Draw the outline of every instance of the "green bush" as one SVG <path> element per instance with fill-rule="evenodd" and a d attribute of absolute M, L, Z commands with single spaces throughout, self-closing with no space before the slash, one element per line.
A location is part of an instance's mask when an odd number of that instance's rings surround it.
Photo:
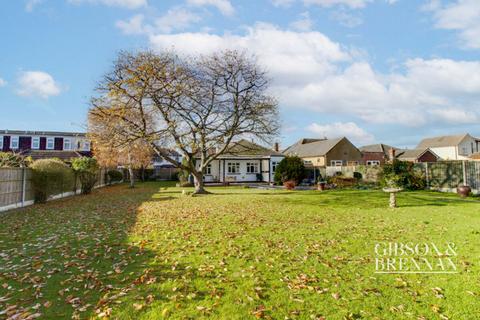
<path fill-rule="evenodd" d="M 74 184 L 74 175 L 72 170 L 65 163 L 58 159 L 42 159 L 34 161 L 31 166 L 32 172 L 32 179 L 34 194 L 34 201 L 37 203 L 45 203 L 50 196 L 61 193 L 67 190 L 71 191 Z"/>
<path fill-rule="evenodd" d="M 391 163 L 384 164 L 381 176 L 381 182 L 382 186 L 386 187 L 401 188 L 409 190 L 418 190 L 425 189 L 426 185 L 426 181 L 424 176 L 420 173 L 414 171 L 414 167 L 413 163 L 399 160 L 395 160 Z"/>
<path fill-rule="evenodd" d="M 99 168 L 96 158 L 84 157 L 80 158 L 76 158 L 72 159 L 72 167 L 75 172 L 81 183 L 81 190 L 82 194 L 87 194 L 91 193 L 96 182 Z"/>
<path fill-rule="evenodd" d="M 115 182 L 117 182 L 122 181 L 123 177 L 123 173 L 121 171 L 114 169 L 107 171 L 107 174 L 109 178 L 110 183 Z"/>
<path fill-rule="evenodd" d="M 294 181 L 297 185 L 305 178 L 306 172 L 303 160 L 295 156 L 290 157 L 285 157 L 277 166 L 275 171 L 274 180 L 278 185 L 287 181 Z"/>

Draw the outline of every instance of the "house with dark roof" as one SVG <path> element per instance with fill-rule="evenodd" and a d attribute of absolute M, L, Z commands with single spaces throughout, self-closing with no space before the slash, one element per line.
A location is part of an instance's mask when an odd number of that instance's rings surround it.
<path fill-rule="evenodd" d="M 423 139 L 415 149 L 422 149 L 424 150 L 429 149 L 439 156 L 441 160 L 469 160 L 471 155 L 480 151 L 480 139 L 474 137 L 467 133 L 466 134 L 434 137 Z"/>
<path fill-rule="evenodd" d="M 285 156 L 277 150 L 268 148 L 244 139 L 239 141 L 232 143 L 223 154 L 209 164 L 204 173 L 204 182 L 266 182 L 268 183 L 273 182 L 275 170 L 277 165 Z"/>
<path fill-rule="evenodd" d="M 367 145 L 359 148 L 362 154 L 362 164 L 369 166 L 375 166 L 384 165 L 387 161 L 391 159 L 392 155 L 391 154 L 392 150 L 398 150 L 398 148 L 389 145 L 383 144 L 373 144 L 371 145 Z"/>
<path fill-rule="evenodd" d="M 330 139 L 315 139 L 305 138 L 298 141 L 294 144 L 283 151 L 284 154 L 288 156 L 297 156 L 303 159 L 307 168 L 316 168 L 330 166 L 351 166 L 360 164 L 362 160 L 362 153 L 345 137 L 340 138 Z"/>
<path fill-rule="evenodd" d="M 73 132 L 32 131 L 8 130 L 0 130 L 0 151 L 7 152 L 13 152 L 32 157 L 33 160 L 48 158 L 59 158 L 63 160 L 68 161 L 73 158 L 85 156 L 91 156 L 91 147 L 90 142 L 85 133 Z"/>

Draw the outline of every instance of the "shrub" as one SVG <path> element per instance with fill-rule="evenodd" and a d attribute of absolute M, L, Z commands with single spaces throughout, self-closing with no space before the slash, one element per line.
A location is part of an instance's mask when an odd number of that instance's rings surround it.
<path fill-rule="evenodd" d="M 420 173 L 415 172 L 413 163 L 398 160 L 394 160 L 392 163 L 388 163 L 384 165 L 381 175 L 381 182 L 382 186 L 387 187 L 401 188 L 409 190 L 420 190 L 425 188 L 426 184 L 425 177 Z"/>
<path fill-rule="evenodd" d="M 114 169 L 107 171 L 107 174 L 109 178 L 110 183 L 115 182 L 117 182 L 122 181 L 123 177 L 123 173 L 121 171 Z"/>
<path fill-rule="evenodd" d="M 287 181 L 293 181 L 297 184 L 304 179 L 306 173 L 304 165 L 303 160 L 298 157 L 295 156 L 291 157 L 285 157 L 277 166 L 275 171 L 274 180 L 278 185 Z"/>
<path fill-rule="evenodd" d="M 11 152 L 0 152 L 0 168 L 4 167 L 5 168 L 12 168 L 25 167 L 31 165 L 32 161 L 31 157 L 25 157 L 19 154 L 18 154 Z"/>
<path fill-rule="evenodd" d="M 75 172 L 80 180 L 81 184 L 81 194 L 90 194 L 97 180 L 97 176 L 99 167 L 95 158 L 85 157 L 78 158 L 72 159 L 72 167 Z"/>
<path fill-rule="evenodd" d="M 45 203 L 50 196 L 64 192 L 66 190 L 70 190 L 74 183 L 74 176 L 73 172 L 65 163 L 58 159 L 40 159 L 42 160 L 37 160 L 31 165 L 32 173 L 32 178 L 34 194 L 34 199 L 36 203 Z"/>

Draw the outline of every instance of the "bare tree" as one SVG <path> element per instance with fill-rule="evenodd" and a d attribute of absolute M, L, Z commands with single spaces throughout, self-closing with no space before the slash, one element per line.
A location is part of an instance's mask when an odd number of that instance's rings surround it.
<path fill-rule="evenodd" d="M 203 175 L 207 165 L 227 150 L 235 140 L 241 137 L 255 138 L 269 143 L 278 132 L 279 125 L 277 104 L 274 98 L 266 94 L 269 82 L 266 72 L 259 67 L 255 59 L 246 54 L 233 51 L 226 51 L 189 60 L 180 58 L 172 52 L 155 53 L 151 52 L 142 52 L 137 54 L 121 53 L 112 71 L 105 76 L 98 89 L 100 96 L 93 99 L 90 113 L 109 121 L 112 130 L 123 144 L 129 144 L 139 140 L 149 144 L 154 152 L 174 165 L 191 173 L 194 178 L 196 193 L 204 193 Z M 174 148 L 183 156 L 184 162 L 180 163 L 169 156 L 168 148 Z"/>

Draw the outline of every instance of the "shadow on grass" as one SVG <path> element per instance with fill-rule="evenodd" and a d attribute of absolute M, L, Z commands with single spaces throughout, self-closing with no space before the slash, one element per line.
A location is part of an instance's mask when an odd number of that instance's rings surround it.
<path fill-rule="evenodd" d="M 166 265 L 157 261 L 155 252 L 148 249 L 150 244 L 143 238 L 136 238 L 132 233 L 136 226 L 140 205 L 150 201 L 163 201 L 175 199 L 171 196 L 154 197 L 158 192 L 158 183 L 142 183 L 132 190 L 125 185 L 119 185 L 96 190 L 93 194 L 67 198 L 14 211 L 0 216 L 0 283 L 7 285 L 0 286 L 0 311 L 9 309 L 7 317 L 26 312 L 39 313 L 44 319 L 71 318 L 87 318 L 100 315 L 108 316 L 112 310 L 133 308 L 130 297 L 134 295 L 138 303 L 147 305 L 164 298 L 168 295 L 159 284 L 165 279 L 185 277 L 187 271 L 192 277 L 197 276 L 184 266 L 178 265 L 174 272 L 171 265 Z M 155 286 L 155 291 L 146 288 Z"/>

